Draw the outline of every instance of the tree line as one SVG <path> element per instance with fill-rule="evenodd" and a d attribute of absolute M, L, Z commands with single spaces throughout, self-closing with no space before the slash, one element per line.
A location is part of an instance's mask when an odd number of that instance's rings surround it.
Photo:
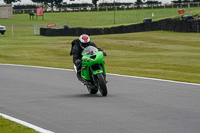
<path fill-rule="evenodd" d="M 196 2 L 200 2 L 200 0 L 176 0 L 174 1 L 171 2 L 177 4 L 185 3 Z"/>
<path fill-rule="evenodd" d="M 83 3 L 79 4 L 70 4 L 72 5 L 63 2 L 63 0 L 31 0 L 32 2 L 37 3 L 41 3 L 46 7 L 50 6 L 53 12 L 53 8 L 54 6 L 59 8 L 62 7 L 72 7 L 79 6 L 81 7 L 90 6 L 90 7 L 94 5 L 96 8 L 97 6 L 97 2 L 100 0 L 92 0 L 92 4 L 88 3 L 88 4 Z M 161 4 L 163 3 L 156 0 L 136 0 L 136 2 L 134 3 L 123 3 L 115 2 L 116 6 L 123 5 L 127 5 L 134 4 L 139 6 L 140 5 L 156 5 Z M 170 2 L 175 3 L 181 3 L 196 2 L 200 2 L 200 0 L 173 0 Z M 19 1 L 19 2 L 22 0 L 4 0 L 5 3 L 8 4 L 14 3 Z M 99 6 L 105 6 L 106 4 L 107 3 L 103 3 L 99 4 Z M 112 7 L 112 3 L 108 3 L 107 6 L 111 5 Z M 69 1 L 73 1 L 75 0 L 71 0 Z"/>

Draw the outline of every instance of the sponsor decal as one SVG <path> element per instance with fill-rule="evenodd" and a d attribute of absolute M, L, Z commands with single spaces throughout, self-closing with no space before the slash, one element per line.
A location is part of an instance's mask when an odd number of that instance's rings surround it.
<path fill-rule="evenodd" d="M 47 29 L 49 27 L 55 27 L 57 25 L 54 23 L 52 24 L 48 24 L 46 25 Z"/>
<path fill-rule="evenodd" d="M 43 9 L 44 8 L 41 7 L 37 8 L 37 16 L 43 16 Z"/>
<path fill-rule="evenodd" d="M 184 14 L 185 12 L 185 10 L 183 9 L 181 9 L 179 10 L 178 11 L 179 14 Z"/>

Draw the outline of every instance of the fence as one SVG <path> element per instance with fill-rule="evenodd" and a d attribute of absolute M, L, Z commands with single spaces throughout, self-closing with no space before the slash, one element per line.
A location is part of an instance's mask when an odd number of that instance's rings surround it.
<path fill-rule="evenodd" d="M 47 24 L 42 24 L 40 25 L 34 25 L 34 35 L 39 35 L 40 33 L 40 28 L 46 28 L 47 26 Z M 60 23 L 55 23 L 55 26 L 53 28 L 57 29 L 62 28 L 64 28 L 64 25 L 68 25 L 68 22 L 58 22 Z"/>
<path fill-rule="evenodd" d="M 181 20 L 167 19 L 163 19 L 165 20 L 156 21 L 149 23 L 143 23 L 125 26 L 121 26 L 108 28 L 76 28 L 60 29 L 42 28 L 40 30 L 40 35 L 47 36 L 78 36 L 82 34 L 94 35 L 111 34 L 130 33 L 137 32 L 152 31 L 163 30 L 167 31 L 186 32 L 190 32 L 199 33 L 200 31 L 200 20 L 195 20 L 187 21 Z"/>

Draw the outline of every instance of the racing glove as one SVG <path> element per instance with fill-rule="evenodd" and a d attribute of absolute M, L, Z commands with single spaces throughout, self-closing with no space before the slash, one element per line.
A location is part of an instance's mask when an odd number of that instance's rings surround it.
<path fill-rule="evenodd" d="M 102 51 L 104 56 L 107 56 L 106 52 Z"/>

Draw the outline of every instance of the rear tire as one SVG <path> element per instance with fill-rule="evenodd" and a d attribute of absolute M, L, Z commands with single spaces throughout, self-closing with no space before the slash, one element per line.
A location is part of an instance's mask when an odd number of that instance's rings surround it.
<path fill-rule="evenodd" d="M 98 86 L 98 88 L 102 96 L 106 96 L 108 92 L 107 93 L 107 88 L 105 79 L 102 73 L 98 73 L 100 74 L 97 74 Z"/>
<path fill-rule="evenodd" d="M 93 89 L 89 89 L 87 85 L 87 88 L 90 94 L 96 94 L 98 91 L 99 90 L 95 88 Z"/>
<path fill-rule="evenodd" d="M 4 35 L 5 31 L 1 31 L 1 34 Z"/>

